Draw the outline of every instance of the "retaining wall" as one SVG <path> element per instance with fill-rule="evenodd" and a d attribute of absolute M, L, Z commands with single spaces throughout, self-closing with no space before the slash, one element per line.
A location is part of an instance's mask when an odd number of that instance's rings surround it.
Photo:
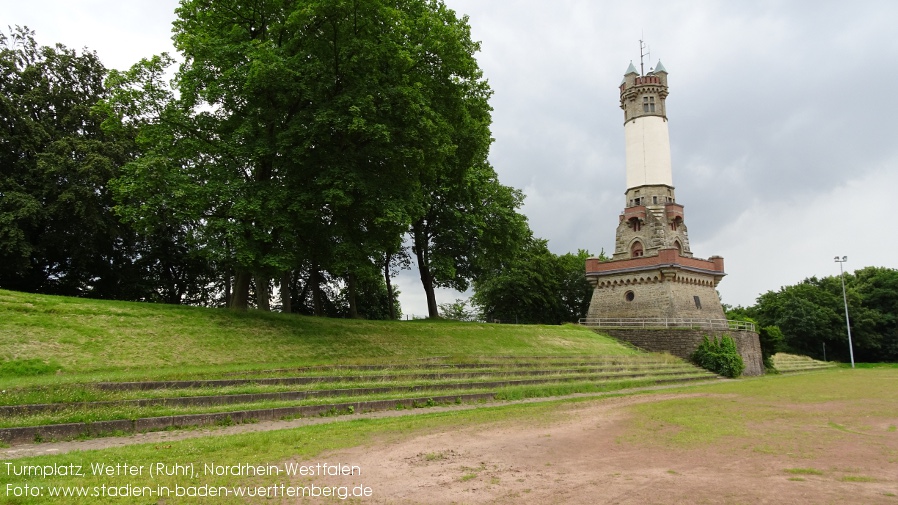
<path fill-rule="evenodd" d="M 678 357 L 688 360 L 691 355 L 702 341 L 704 336 L 713 337 L 719 337 L 727 335 L 733 338 L 745 364 L 744 376 L 758 376 L 764 374 L 764 370 L 758 333 L 742 330 L 683 329 L 675 328 L 651 329 L 624 329 L 602 328 L 594 331 L 622 340 L 647 351 L 656 352 L 667 352 Z"/>

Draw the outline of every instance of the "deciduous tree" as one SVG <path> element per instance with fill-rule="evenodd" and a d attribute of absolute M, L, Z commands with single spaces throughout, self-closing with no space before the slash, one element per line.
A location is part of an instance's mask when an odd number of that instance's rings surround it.
<path fill-rule="evenodd" d="M 8 36 L 0 31 L 0 286 L 8 289 L 66 295 L 133 299 L 145 296 L 134 254 L 136 238 L 129 228 L 120 224 L 112 212 L 112 198 L 108 183 L 131 153 L 133 146 L 130 139 L 107 134 L 99 127 L 104 117 L 93 108 L 107 94 L 102 82 L 107 73 L 96 53 L 86 50 L 79 52 L 60 45 L 39 47 L 31 30 L 17 26 Z"/>
<path fill-rule="evenodd" d="M 762 327 L 774 325 L 781 328 L 787 350 L 821 358 L 825 343 L 828 357 L 847 362 L 849 355 L 841 282 L 838 276 L 819 278 L 813 277 L 791 286 L 786 286 L 777 291 L 770 291 L 760 296 L 754 306 L 744 309 L 746 314 L 756 319 Z M 895 330 L 895 310 L 898 305 L 898 270 L 878 267 L 867 267 L 845 275 L 845 281 L 855 358 L 861 361 L 898 361 L 898 334 Z"/>
<path fill-rule="evenodd" d="M 576 322 L 586 314 L 592 290 L 583 273 L 583 265 L 590 254 L 582 249 L 576 254 L 554 255 L 548 248 L 545 240 L 531 238 L 526 245 L 507 265 L 475 280 L 473 300 L 481 309 L 487 322 L 497 320 L 507 323 L 521 323 L 560 324 L 566 322 Z"/>

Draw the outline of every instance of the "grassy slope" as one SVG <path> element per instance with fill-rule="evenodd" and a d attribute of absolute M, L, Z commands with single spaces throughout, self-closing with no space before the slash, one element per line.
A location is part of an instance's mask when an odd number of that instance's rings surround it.
<path fill-rule="evenodd" d="M 126 370 L 155 370 L 198 367 L 229 368 L 306 364 L 377 361 L 399 361 L 436 356 L 465 359 L 487 356 L 622 355 L 636 353 L 613 340 L 575 326 L 551 326 L 495 325 L 438 321 L 373 321 L 341 320 L 257 312 L 235 313 L 228 310 L 95 300 L 30 294 L 0 290 L 0 360 L 31 359 L 55 360 L 66 373 Z"/>

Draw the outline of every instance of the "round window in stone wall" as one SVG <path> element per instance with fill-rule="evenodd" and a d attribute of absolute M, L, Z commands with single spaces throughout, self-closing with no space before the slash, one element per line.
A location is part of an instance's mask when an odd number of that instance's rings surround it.
<path fill-rule="evenodd" d="M 635 297 L 635 295 L 633 291 L 627 291 L 625 294 L 625 300 L 629 302 L 633 301 Z"/>

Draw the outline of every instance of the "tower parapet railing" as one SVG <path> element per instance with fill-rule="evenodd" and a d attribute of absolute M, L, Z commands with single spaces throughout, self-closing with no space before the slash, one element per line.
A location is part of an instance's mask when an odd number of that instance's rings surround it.
<path fill-rule="evenodd" d="M 756 332 L 755 324 L 750 322 L 720 319 L 672 318 L 581 318 L 578 322 L 582 325 L 594 328 L 606 328 L 627 329 L 640 328 L 649 329 L 672 328 L 709 329 L 722 330 L 738 330 Z"/>

